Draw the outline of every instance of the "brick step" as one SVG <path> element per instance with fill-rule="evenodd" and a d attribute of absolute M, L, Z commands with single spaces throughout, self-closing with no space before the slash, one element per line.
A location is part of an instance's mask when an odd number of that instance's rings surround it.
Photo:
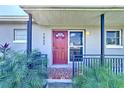
<path fill-rule="evenodd" d="M 72 77 L 72 68 L 59 68 L 51 67 L 53 68 L 49 68 L 48 71 L 48 75 L 49 79 L 71 79 Z"/>

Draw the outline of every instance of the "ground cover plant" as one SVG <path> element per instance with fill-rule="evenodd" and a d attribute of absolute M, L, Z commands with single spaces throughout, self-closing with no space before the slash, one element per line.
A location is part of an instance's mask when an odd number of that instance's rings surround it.
<path fill-rule="evenodd" d="M 124 88 L 124 75 L 123 73 L 119 74 L 112 73 L 112 72 L 110 69 L 109 70 L 107 66 L 102 66 L 98 68 L 96 68 L 95 66 L 91 68 L 88 68 L 88 69 L 86 72 L 84 68 L 84 73 L 74 77 L 73 82 L 73 87 L 78 88 Z"/>

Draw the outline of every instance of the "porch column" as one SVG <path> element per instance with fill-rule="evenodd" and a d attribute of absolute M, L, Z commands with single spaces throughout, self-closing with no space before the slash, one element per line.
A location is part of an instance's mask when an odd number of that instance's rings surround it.
<path fill-rule="evenodd" d="M 105 33 L 104 28 L 104 20 L 105 22 L 104 18 L 104 14 L 101 14 L 101 65 L 103 65 L 104 59 L 104 31 Z"/>
<path fill-rule="evenodd" d="M 33 15 L 29 14 L 29 20 L 27 22 L 27 54 L 30 54 L 32 51 L 32 16 Z"/>

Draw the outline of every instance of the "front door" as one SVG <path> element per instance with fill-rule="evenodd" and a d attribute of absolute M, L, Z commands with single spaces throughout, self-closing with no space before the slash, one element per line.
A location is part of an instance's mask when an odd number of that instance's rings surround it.
<path fill-rule="evenodd" d="M 53 30 L 53 64 L 67 64 L 68 62 L 68 34 L 67 30 Z"/>

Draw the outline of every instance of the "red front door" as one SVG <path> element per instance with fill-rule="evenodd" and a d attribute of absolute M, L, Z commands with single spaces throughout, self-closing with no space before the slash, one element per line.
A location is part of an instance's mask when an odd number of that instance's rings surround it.
<path fill-rule="evenodd" d="M 53 30 L 53 64 L 67 64 L 68 60 L 68 34 L 67 30 Z"/>

